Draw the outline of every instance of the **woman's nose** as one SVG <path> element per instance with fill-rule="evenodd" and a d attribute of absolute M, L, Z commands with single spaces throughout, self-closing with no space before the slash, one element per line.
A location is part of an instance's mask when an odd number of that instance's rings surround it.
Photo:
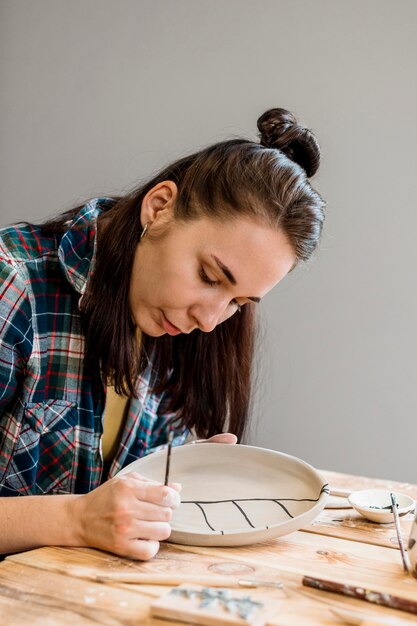
<path fill-rule="evenodd" d="M 204 312 L 200 312 L 199 317 L 198 315 L 197 321 L 199 328 L 204 332 L 210 332 L 214 330 L 218 323 L 219 317 L 216 312 L 210 311 L 206 311 Z"/>
<path fill-rule="evenodd" d="M 199 328 L 204 332 L 212 332 L 216 326 L 228 318 L 227 311 L 228 303 L 226 303 L 222 300 L 214 303 L 207 303 L 197 308 L 193 311 L 193 315 L 197 322 Z"/>

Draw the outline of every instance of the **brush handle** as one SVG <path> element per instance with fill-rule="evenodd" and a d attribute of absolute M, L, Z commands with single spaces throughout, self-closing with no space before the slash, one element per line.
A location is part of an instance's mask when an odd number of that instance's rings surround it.
<path fill-rule="evenodd" d="M 375 604 L 408 612 L 417 615 L 417 602 L 413 600 L 408 599 L 381 592 L 375 591 L 358 586 L 343 584 L 337 582 L 304 576 L 302 580 L 303 585 L 309 587 L 363 600 Z"/>
<path fill-rule="evenodd" d="M 209 576 L 163 574 L 120 573 L 122 572 L 109 575 L 97 575 L 95 579 L 99 582 L 120 582 L 136 584 L 150 584 L 176 586 L 186 583 L 191 584 L 212 587 L 239 587 L 238 581 L 228 576 Z"/>
<path fill-rule="evenodd" d="M 392 492 L 390 495 L 392 503 L 392 506 L 391 506 L 394 518 L 397 536 L 399 546 L 402 560 L 403 566 L 405 573 L 410 574 L 410 569 L 406 552 L 404 546 L 397 508 L 397 504 L 395 496 Z"/>
<path fill-rule="evenodd" d="M 70 575 L 88 579 L 98 582 L 112 582 L 134 584 L 162 585 L 175 586 L 186 583 L 214 587 L 240 587 L 239 582 L 235 577 L 215 575 L 211 576 L 186 574 L 164 573 L 144 573 L 133 571 L 117 571 L 105 573 L 96 573 L 80 568 L 67 568 L 66 573 Z"/>
<path fill-rule="evenodd" d="M 343 497 L 347 498 L 352 494 L 352 490 L 336 489 L 330 488 L 330 490 L 329 495 L 332 496 Z"/>

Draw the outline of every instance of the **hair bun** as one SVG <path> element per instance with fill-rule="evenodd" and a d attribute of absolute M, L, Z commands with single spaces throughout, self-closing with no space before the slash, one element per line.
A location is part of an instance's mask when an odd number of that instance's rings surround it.
<path fill-rule="evenodd" d="M 263 146 L 280 150 L 304 169 L 308 177 L 313 176 L 318 169 L 320 162 L 320 147 L 313 133 L 308 129 L 300 125 L 295 117 L 290 111 L 280 108 L 275 108 L 267 111 L 258 119 L 257 126 L 260 132 L 260 142 Z"/>

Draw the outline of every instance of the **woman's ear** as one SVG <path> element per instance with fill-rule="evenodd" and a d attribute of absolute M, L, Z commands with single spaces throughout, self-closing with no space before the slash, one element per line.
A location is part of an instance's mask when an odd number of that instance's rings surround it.
<path fill-rule="evenodd" d="M 149 227 L 155 222 L 159 222 L 168 220 L 172 218 L 178 192 L 176 184 L 173 181 L 167 180 L 159 183 L 149 190 L 143 199 L 141 207 L 141 224 L 143 228 L 147 223 Z"/>

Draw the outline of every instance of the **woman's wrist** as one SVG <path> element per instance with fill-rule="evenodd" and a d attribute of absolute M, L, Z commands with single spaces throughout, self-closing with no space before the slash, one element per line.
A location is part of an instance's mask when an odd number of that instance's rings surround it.
<path fill-rule="evenodd" d="M 40 496 L 34 496 L 33 500 L 30 505 L 34 507 L 36 513 L 39 519 L 45 518 L 44 525 L 44 529 L 47 529 L 47 533 L 43 533 L 36 537 L 39 545 L 80 546 L 84 546 L 82 537 L 81 514 L 81 500 L 83 496 L 75 494 L 64 494 L 62 495 Z"/>
<path fill-rule="evenodd" d="M 86 546 L 84 529 L 82 524 L 85 495 L 77 495 L 62 496 L 62 511 L 63 519 L 66 520 L 68 533 L 65 538 L 65 545 L 72 546 L 84 547 Z"/>

